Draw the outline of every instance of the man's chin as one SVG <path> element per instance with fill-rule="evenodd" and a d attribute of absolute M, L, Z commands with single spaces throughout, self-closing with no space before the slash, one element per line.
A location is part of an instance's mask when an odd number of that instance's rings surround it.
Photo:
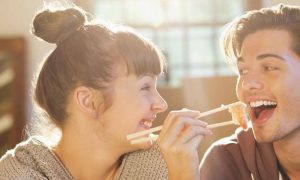
<path fill-rule="evenodd" d="M 256 141 L 259 143 L 270 143 L 276 141 L 276 138 L 275 140 L 274 136 L 267 135 L 263 134 L 259 134 L 254 132 L 254 136 Z"/>

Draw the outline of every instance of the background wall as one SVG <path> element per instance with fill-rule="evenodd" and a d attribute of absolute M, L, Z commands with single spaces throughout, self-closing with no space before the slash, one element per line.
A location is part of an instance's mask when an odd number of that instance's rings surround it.
<path fill-rule="evenodd" d="M 26 91 L 27 96 L 26 97 L 27 101 L 26 105 L 27 113 L 27 119 L 31 119 L 31 113 L 32 109 L 30 93 L 31 81 L 33 74 L 37 67 L 39 63 L 45 55 L 49 51 L 54 47 L 46 43 L 38 41 L 34 36 L 30 34 L 30 25 L 33 17 L 37 9 L 41 8 L 44 2 L 40 0 L 1 0 L 0 3 L 0 37 L 11 37 L 18 36 L 25 37 L 27 45 L 27 53 L 26 58 L 27 64 L 26 75 L 26 87 L 27 93 Z"/>
<path fill-rule="evenodd" d="M 300 5 L 300 1 L 298 0 L 263 0 L 262 3 L 263 1 L 263 6 L 265 7 L 278 4 L 281 3 L 293 5 Z"/>

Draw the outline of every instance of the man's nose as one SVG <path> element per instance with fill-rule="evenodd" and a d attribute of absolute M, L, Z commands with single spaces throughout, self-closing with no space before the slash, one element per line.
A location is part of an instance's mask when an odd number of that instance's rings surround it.
<path fill-rule="evenodd" d="M 259 90 L 263 89 L 264 85 L 262 80 L 257 73 L 250 73 L 252 74 L 248 73 L 250 74 L 244 75 L 247 77 L 244 77 L 242 84 L 242 88 L 245 90 Z"/>

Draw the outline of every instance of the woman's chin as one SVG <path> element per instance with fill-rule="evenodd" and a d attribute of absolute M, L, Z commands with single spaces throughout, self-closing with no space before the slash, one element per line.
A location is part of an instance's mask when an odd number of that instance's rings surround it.
<path fill-rule="evenodd" d="M 133 146 L 135 150 L 146 150 L 152 147 L 152 143 L 149 141 L 150 142 L 146 142 L 132 145 L 132 148 Z"/>

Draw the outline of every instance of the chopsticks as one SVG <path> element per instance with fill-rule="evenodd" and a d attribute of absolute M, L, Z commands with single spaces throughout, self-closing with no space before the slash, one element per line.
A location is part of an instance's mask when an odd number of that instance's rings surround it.
<path fill-rule="evenodd" d="M 147 130 L 131 134 L 127 135 L 127 139 L 130 140 L 131 140 L 131 144 L 136 144 L 144 142 L 151 140 L 156 140 L 155 137 L 144 137 L 137 139 L 136 138 L 159 131 L 161 130 L 163 126 L 161 125 Z M 244 104 L 241 102 L 237 102 L 226 105 L 220 105 L 222 106 L 205 112 L 201 113 L 199 117 L 196 118 L 201 118 L 227 109 L 230 107 Z M 208 128 L 214 128 L 231 124 L 235 124 L 235 121 L 231 120 L 232 121 L 228 121 L 214 124 L 208 125 Z"/>
<path fill-rule="evenodd" d="M 148 137 L 144 137 L 140 138 L 130 139 L 131 144 L 138 144 L 148 142 L 156 141 L 158 137 L 158 135 L 151 134 L 150 133 Z M 231 120 L 229 121 L 227 121 L 219 123 L 211 124 L 207 126 L 210 130 L 211 129 L 224 126 L 228 125 L 235 124 L 235 121 Z"/>

